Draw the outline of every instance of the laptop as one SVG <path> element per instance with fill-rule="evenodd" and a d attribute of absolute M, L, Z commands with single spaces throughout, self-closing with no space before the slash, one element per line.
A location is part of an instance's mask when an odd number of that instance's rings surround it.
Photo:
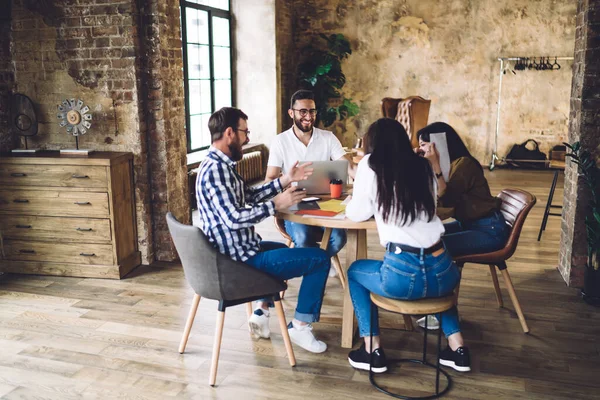
<path fill-rule="evenodd" d="M 307 194 L 311 195 L 316 194 L 330 194 L 330 179 L 338 179 L 342 180 L 343 184 L 342 190 L 345 191 L 348 178 L 348 160 L 337 160 L 335 161 L 312 161 L 313 174 L 306 180 L 298 182 L 298 187 L 305 189 Z M 302 161 L 301 164 L 308 161 Z"/>

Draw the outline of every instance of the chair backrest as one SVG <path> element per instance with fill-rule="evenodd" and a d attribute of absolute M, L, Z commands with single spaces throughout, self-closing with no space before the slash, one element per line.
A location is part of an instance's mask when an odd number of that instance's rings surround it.
<path fill-rule="evenodd" d="M 514 253 L 526 218 L 530 211 L 536 203 L 536 197 L 530 193 L 519 189 L 505 189 L 500 192 L 498 196 L 501 200 L 500 210 L 509 226 L 511 226 L 511 232 L 503 251 L 504 260 L 510 258 Z"/>
<path fill-rule="evenodd" d="M 286 288 L 285 284 L 271 276 L 244 263 L 236 261 L 218 252 L 205 235 L 198 227 L 182 224 L 169 212 L 166 217 L 170 232 L 181 261 L 187 281 L 195 292 L 202 297 L 218 300 L 233 300 L 247 298 L 254 296 L 276 293 Z"/>
<path fill-rule="evenodd" d="M 397 119 L 403 125 L 411 141 L 411 145 L 414 147 L 418 146 L 418 139 L 415 134 L 421 129 L 427 125 L 429 112 L 431 101 L 418 96 L 411 96 L 403 99 L 399 98 L 384 98 L 381 102 L 381 110 L 384 117 Z"/>

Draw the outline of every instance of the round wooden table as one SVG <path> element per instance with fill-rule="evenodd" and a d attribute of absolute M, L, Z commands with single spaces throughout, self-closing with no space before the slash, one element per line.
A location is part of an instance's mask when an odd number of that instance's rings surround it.
<path fill-rule="evenodd" d="M 313 217 L 306 217 L 302 215 L 296 215 L 295 211 L 283 210 L 276 213 L 275 218 L 279 218 L 301 224 L 325 228 L 321 243 L 321 247 L 324 251 L 328 244 L 331 233 L 334 228 L 347 230 L 346 257 L 346 263 L 342 267 L 346 284 L 344 295 L 342 321 L 342 330 L 341 347 L 346 348 L 351 348 L 354 333 L 355 319 L 353 307 L 350 296 L 349 289 L 347 282 L 347 271 L 349 267 L 354 261 L 367 258 L 367 246 L 366 231 L 370 229 L 375 231 L 377 228 L 374 217 L 364 222 L 355 222 L 347 218 L 341 219 L 336 219 Z M 438 207 L 437 214 L 442 220 L 449 218 L 453 215 L 455 209 Z M 409 317 L 404 317 L 405 324 L 408 329 L 412 329 L 412 323 Z M 328 200 L 329 196 L 320 196 L 324 200 Z"/>
<path fill-rule="evenodd" d="M 346 263 L 342 267 L 345 275 L 349 267 L 356 259 L 367 259 L 367 248 L 366 231 L 369 229 L 377 230 L 376 223 L 373 218 L 363 222 L 355 222 L 346 218 L 342 220 L 338 219 L 334 219 L 313 217 L 305 217 L 301 215 L 297 215 L 292 211 L 285 210 L 276 213 L 275 217 L 301 224 L 325 228 L 321 244 L 321 249 L 326 249 L 333 228 L 344 229 L 347 231 L 346 255 Z M 348 285 L 346 284 L 344 295 L 342 321 L 342 333 L 341 346 L 345 348 L 351 348 L 354 331 L 354 312 L 352 303 L 350 297 Z M 347 274 L 343 277 L 347 281 Z"/>

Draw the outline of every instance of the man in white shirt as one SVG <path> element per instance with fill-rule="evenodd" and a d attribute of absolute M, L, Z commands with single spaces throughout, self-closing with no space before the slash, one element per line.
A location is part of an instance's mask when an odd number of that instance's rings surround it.
<path fill-rule="evenodd" d="M 292 96 L 288 113 L 294 122 L 291 128 L 275 137 L 271 145 L 266 176 L 267 180 L 277 179 L 282 173 L 286 173 L 294 166 L 297 161 L 324 161 L 345 159 L 349 160 L 349 175 L 354 178 L 356 167 L 349 156 L 344 151 L 340 142 L 332 132 L 314 127 L 317 112 L 313 92 L 306 90 L 298 90 Z M 324 228 L 316 227 L 285 221 L 286 230 L 294 242 L 295 247 L 317 247 L 317 242 L 322 236 Z M 326 252 L 331 257 L 339 252 L 346 242 L 346 234 L 344 229 L 333 229 Z"/>

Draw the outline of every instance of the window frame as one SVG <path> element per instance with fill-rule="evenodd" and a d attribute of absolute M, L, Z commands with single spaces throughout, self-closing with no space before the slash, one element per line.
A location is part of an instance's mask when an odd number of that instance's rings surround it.
<path fill-rule="evenodd" d="M 188 154 L 206 150 L 210 145 L 203 146 L 196 148 L 192 148 L 192 142 L 191 121 L 189 95 L 190 96 L 187 45 L 188 47 L 187 34 L 187 9 L 193 9 L 208 12 L 208 44 L 210 61 L 209 66 L 209 79 L 211 91 L 211 113 L 215 113 L 215 98 L 214 49 L 213 26 L 213 17 L 219 17 L 229 20 L 230 79 L 231 89 L 231 106 L 234 107 L 236 103 L 234 87 L 234 68 L 233 36 L 232 32 L 233 28 L 233 20 L 231 10 L 231 0 L 228 0 L 229 11 L 191 2 L 187 0 L 180 0 L 181 35 L 183 58 L 184 90 L 185 121 L 186 127 L 187 149 Z"/>

